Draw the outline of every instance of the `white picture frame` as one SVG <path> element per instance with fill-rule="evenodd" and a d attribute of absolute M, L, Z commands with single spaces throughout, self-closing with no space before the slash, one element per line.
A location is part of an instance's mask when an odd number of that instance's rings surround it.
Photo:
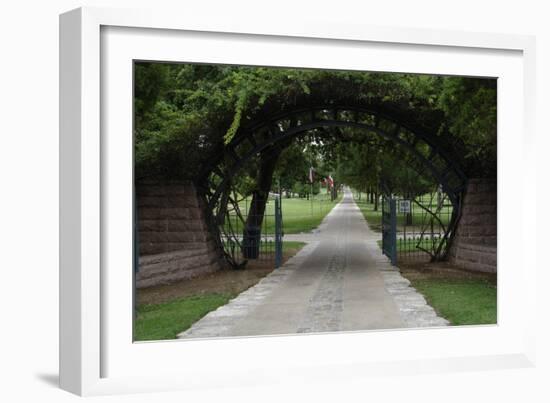
<path fill-rule="evenodd" d="M 158 11 L 81 8 L 60 16 L 60 386 L 79 395 L 145 392 L 233 385 L 242 386 L 264 383 L 330 379 L 363 376 L 383 373 L 391 375 L 447 371 L 527 367 L 534 365 L 535 319 L 528 312 L 535 312 L 536 257 L 525 235 L 535 231 L 534 209 L 523 206 L 515 223 L 500 220 L 507 210 L 506 196 L 514 193 L 518 183 L 525 189 L 534 188 L 535 161 L 528 158 L 534 139 L 532 122 L 535 84 L 534 38 L 528 36 L 363 26 L 309 21 L 299 25 L 280 24 L 276 21 L 241 21 L 209 19 Z M 121 286 L 131 269 L 131 255 L 131 212 L 124 214 L 131 199 L 131 149 L 127 148 L 131 137 L 131 78 L 128 61 L 134 59 L 271 65 L 499 76 L 499 207 L 499 243 L 498 326 L 455 327 L 451 329 L 404 330 L 334 334 L 141 343 L 133 343 L 128 335 L 131 312 L 128 308 L 131 277 Z M 320 59 L 316 51 L 323 47 L 339 54 L 344 63 Z M 265 48 L 288 51 L 295 59 L 276 60 Z M 521 169 L 511 170 L 509 152 L 522 155 Z M 512 253 L 509 231 L 523 237 Z M 361 55 L 377 51 L 377 63 L 364 61 Z M 178 47 L 178 53 L 170 53 L 173 45 L 183 43 L 189 47 Z M 513 307 L 506 297 L 513 293 L 517 297 Z M 113 253 L 112 239 L 123 246 Z M 112 298 L 114 292 L 122 296 L 120 303 Z M 125 270 L 114 271 L 113 261 Z M 413 352 L 399 346 L 415 345 Z M 119 158 L 116 167 L 113 163 L 113 153 Z M 315 354 L 321 348 L 327 354 Z"/>

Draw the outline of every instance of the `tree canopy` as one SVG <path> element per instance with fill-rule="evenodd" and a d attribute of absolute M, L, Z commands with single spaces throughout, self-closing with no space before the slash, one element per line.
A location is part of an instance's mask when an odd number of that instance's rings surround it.
<path fill-rule="evenodd" d="M 375 73 L 369 72 L 189 64 L 173 64 L 141 62 L 135 64 L 135 158 L 137 178 L 154 177 L 194 179 L 203 164 L 215 158 L 229 141 L 246 125 L 260 118 L 300 105 L 328 104 L 336 102 L 351 104 L 375 104 L 398 111 L 401 117 L 412 119 L 423 128 L 427 128 L 448 140 L 446 144 L 451 151 L 460 148 L 455 154 L 458 162 L 469 176 L 492 176 L 496 174 L 496 80 L 488 79 L 392 73 Z M 302 144 L 289 149 L 282 154 L 278 166 L 282 180 L 297 178 L 306 165 L 299 156 L 306 146 Z M 323 145 L 347 154 L 341 158 L 351 158 L 349 147 L 336 147 L 328 141 Z"/>

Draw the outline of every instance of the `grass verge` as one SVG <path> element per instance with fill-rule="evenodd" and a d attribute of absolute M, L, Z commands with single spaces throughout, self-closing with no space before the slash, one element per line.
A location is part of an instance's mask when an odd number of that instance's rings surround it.
<path fill-rule="evenodd" d="M 438 263 L 431 263 L 423 266 L 422 270 L 401 269 L 402 275 L 411 281 L 411 285 L 422 294 L 439 315 L 447 319 L 453 325 L 466 325 L 497 324 L 497 298 L 496 275 L 468 272 Z"/>
<path fill-rule="evenodd" d="M 496 324 L 496 287 L 492 286 L 483 280 L 417 280 L 412 282 L 413 286 L 424 295 L 431 306 L 454 325 Z"/>
<path fill-rule="evenodd" d="M 227 294 L 208 294 L 193 296 L 160 304 L 148 304 L 138 306 L 136 319 L 134 329 L 134 339 L 140 341 L 174 339 L 181 332 L 187 329 L 194 323 L 211 311 L 228 302 L 235 295 Z"/>

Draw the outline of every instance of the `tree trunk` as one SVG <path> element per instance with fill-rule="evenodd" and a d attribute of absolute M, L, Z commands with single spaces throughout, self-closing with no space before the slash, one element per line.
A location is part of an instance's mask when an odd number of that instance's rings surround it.
<path fill-rule="evenodd" d="M 379 197 L 378 191 L 377 189 L 374 193 L 374 211 L 378 211 Z"/>
<path fill-rule="evenodd" d="M 261 226 L 263 221 L 266 205 L 271 187 L 272 183 L 272 176 L 282 149 L 271 149 L 262 153 L 260 157 L 260 164 L 257 181 L 257 188 L 252 195 L 252 201 L 250 205 L 245 225 L 243 236 L 243 254 L 245 259 L 256 259 L 259 257 L 261 234 Z"/>

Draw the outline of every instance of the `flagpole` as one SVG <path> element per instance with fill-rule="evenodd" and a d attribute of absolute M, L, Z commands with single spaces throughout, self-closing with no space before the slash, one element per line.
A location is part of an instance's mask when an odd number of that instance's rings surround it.
<path fill-rule="evenodd" d="M 311 164 L 310 165 L 308 179 L 310 183 L 310 193 L 309 197 L 310 201 L 310 215 L 313 216 L 313 172 L 313 168 Z"/>
<path fill-rule="evenodd" d="M 310 168 L 309 174 L 310 188 L 310 216 L 313 216 L 313 175 L 312 154 L 311 139 L 308 135 L 309 144 Z"/>
<path fill-rule="evenodd" d="M 313 183 L 310 179 L 310 204 L 311 216 L 313 216 Z"/>

